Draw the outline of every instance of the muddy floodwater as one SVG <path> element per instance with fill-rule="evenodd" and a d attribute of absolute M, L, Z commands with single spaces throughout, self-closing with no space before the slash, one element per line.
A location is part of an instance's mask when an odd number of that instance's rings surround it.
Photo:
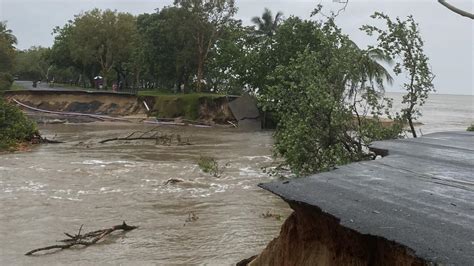
<path fill-rule="evenodd" d="M 152 128 L 144 125 L 88 124 L 41 125 L 42 134 L 50 138 L 65 141 L 64 144 L 41 145 L 28 152 L 5 154 L 0 155 L 0 265 L 35 264 L 203 264 L 229 265 L 260 252 L 270 240 L 278 235 L 280 226 L 291 211 L 282 200 L 257 187 L 258 183 L 272 180 L 261 168 L 271 165 L 271 132 L 242 132 L 232 129 L 180 127 L 162 127 L 160 131 L 172 134 L 180 134 L 183 140 L 189 140 L 193 145 L 171 146 L 156 145 L 154 141 L 127 143 L 123 142 L 97 143 L 102 139 L 127 135 L 131 131 Z M 120 223 L 124 220 L 141 228 L 124 234 L 118 234 L 97 245 L 82 249 L 72 249 L 41 256 L 23 256 L 25 252 L 35 248 L 51 245 L 64 237 L 63 232 L 76 233 L 80 226 L 84 225 L 83 232 L 99 229 Z M 214 157 L 224 169 L 220 179 L 201 172 L 196 162 L 201 155 Z M 266 212 L 282 215 L 281 219 L 261 216 Z M 177 184 L 164 184 L 171 178 L 184 180 Z M 196 219 L 188 219 L 191 212 Z"/>

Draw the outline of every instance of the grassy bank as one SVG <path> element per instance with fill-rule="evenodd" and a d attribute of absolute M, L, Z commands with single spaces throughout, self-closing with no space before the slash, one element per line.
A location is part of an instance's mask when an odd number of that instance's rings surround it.
<path fill-rule="evenodd" d="M 153 99 L 153 106 L 150 106 L 152 115 L 158 118 L 172 118 L 181 117 L 190 120 L 208 120 L 221 121 L 228 120 L 227 100 L 225 95 L 206 93 L 178 94 L 165 93 L 158 91 L 139 91 L 138 96 L 146 98 Z"/>

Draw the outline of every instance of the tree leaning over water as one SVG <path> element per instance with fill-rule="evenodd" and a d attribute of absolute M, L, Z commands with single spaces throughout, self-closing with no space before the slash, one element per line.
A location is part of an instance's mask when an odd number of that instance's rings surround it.
<path fill-rule="evenodd" d="M 329 170 L 333 167 L 367 158 L 367 145 L 374 140 L 397 137 L 401 128 L 383 127 L 379 117 L 382 113 L 387 113 L 381 94 L 385 81 L 392 81 L 390 76 L 380 63 L 379 59 L 388 59 L 375 50 L 360 50 L 335 24 L 333 18 L 323 23 L 297 20 L 293 21 L 293 28 L 300 28 L 305 38 L 312 40 L 304 45 L 302 51 L 298 51 L 294 57 L 290 57 L 286 62 L 282 60 L 268 76 L 268 85 L 262 92 L 264 110 L 272 110 L 278 117 L 278 123 L 275 135 L 275 152 L 283 157 L 294 173 L 304 175 Z M 289 38 L 286 45 L 280 42 L 278 46 L 287 47 L 299 44 L 293 42 L 295 38 Z M 279 38 L 280 29 L 274 37 Z M 353 119 L 358 111 L 357 120 Z"/>
<path fill-rule="evenodd" d="M 407 92 L 407 94 L 403 96 L 402 103 L 406 105 L 401 111 L 402 118 L 408 122 L 413 137 L 417 137 L 413 122 L 422 115 L 420 108 L 424 105 L 430 92 L 434 91 L 434 86 L 432 82 L 435 76 L 432 72 L 428 62 L 429 60 L 425 54 L 423 48 L 423 41 L 420 34 L 418 25 L 412 16 L 408 16 L 407 20 L 402 20 L 398 17 L 394 20 L 390 19 L 386 14 L 376 12 L 371 18 L 384 20 L 387 26 L 386 30 L 373 26 L 366 25 L 361 28 L 369 35 L 377 34 L 378 46 L 376 46 L 393 59 L 396 63 L 393 70 L 396 75 L 405 74 L 409 80 L 402 85 Z"/>

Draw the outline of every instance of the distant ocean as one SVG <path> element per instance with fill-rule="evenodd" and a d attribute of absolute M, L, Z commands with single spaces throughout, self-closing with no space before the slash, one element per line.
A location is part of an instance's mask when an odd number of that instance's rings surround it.
<path fill-rule="evenodd" d="M 422 108 L 422 117 L 417 120 L 424 124 L 418 128 L 422 131 L 423 134 L 444 131 L 464 131 L 472 124 L 474 124 L 474 95 L 457 95 L 435 94 L 431 94 L 426 103 Z M 386 92 L 386 96 L 394 99 L 393 107 L 393 111 L 399 111 L 401 108 L 402 93 Z"/>

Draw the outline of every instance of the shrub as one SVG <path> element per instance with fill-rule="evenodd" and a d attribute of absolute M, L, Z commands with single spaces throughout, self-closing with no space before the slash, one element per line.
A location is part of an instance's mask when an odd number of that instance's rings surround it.
<path fill-rule="evenodd" d="M 10 89 L 12 85 L 14 80 L 13 78 L 10 74 L 6 73 L 0 73 L 0 91 L 7 90 L 9 90 Z"/>
<path fill-rule="evenodd" d="M 217 161 L 213 158 L 209 157 L 201 156 L 198 161 L 198 165 L 201 170 L 205 173 L 207 173 L 213 176 L 218 178 L 221 176 L 222 172 Z"/>
<path fill-rule="evenodd" d="M 474 132 L 474 124 L 471 124 L 467 129 L 467 131 L 469 131 Z"/>
<path fill-rule="evenodd" d="M 35 135 L 39 135 L 36 126 L 36 125 L 23 114 L 20 109 L 6 102 L 0 97 L 0 150 L 10 150 L 14 149 L 21 142 L 28 141 L 32 140 Z"/>

